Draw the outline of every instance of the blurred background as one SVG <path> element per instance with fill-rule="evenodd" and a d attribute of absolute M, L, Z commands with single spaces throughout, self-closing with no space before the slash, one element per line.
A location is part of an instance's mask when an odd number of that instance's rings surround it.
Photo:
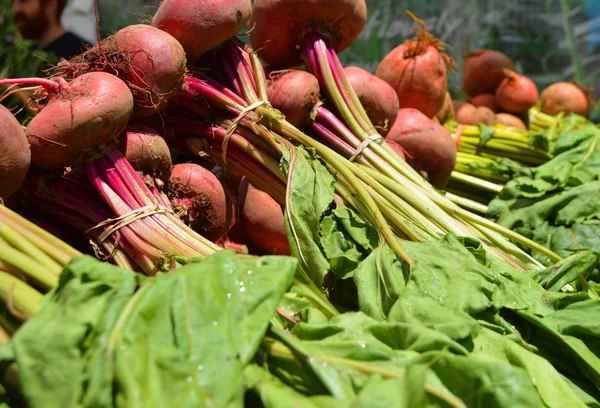
<path fill-rule="evenodd" d="M 461 73 L 465 53 L 482 48 L 488 48 L 500 50 L 515 60 L 517 70 L 533 79 L 541 90 L 553 82 L 576 79 L 581 84 L 600 89 L 600 0 L 439 0 L 435 1 L 409 0 L 368 0 L 369 20 L 361 36 L 351 48 L 340 55 L 346 65 L 358 65 L 374 73 L 379 61 L 391 50 L 413 34 L 413 21 L 404 11 L 408 9 L 424 21 L 427 29 L 449 45 L 447 52 L 456 60 L 455 73 L 449 76 L 449 87 L 455 98 L 460 99 L 462 83 Z M 21 40 L 11 19 L 10 10 L 11 0 L 0 0 L 0 76 L 9 77 L 38 75 L 48 62 L 53 62 L 52 57 L 33 49 L 32 44 Z M 150 20 L 160 0 L 98 0 L 99 30 L 101 39 L 127 25 Z M 69 0 L 62 19 L 63 24 L 66 28 L 92 44 L 96 43 L 97 34 L 93 0 Z M 600 109 L 591 114 L 593 120 L 600 121 Z"/>

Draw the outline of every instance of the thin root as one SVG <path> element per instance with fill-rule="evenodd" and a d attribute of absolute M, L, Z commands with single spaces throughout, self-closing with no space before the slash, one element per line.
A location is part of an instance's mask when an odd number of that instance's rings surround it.
<path fill-rule="evenodd" d="M 447 67 L 454 67 L 456 64 L 453 58 L 448 55 L 444 52 L 449 45 L 434 36 L 426 30 L 424 21 L 418 18 L 410 11 L 406 9 L 406 12 L 416 23 L 420 25 L 419 29 L 414 28 L 415 36 L 414 40 L 407 42 L 407 50 L 404 56 L 406 58 L 413 58 L 424 53 L 427 47 L 431 46 L 437 49 L 442 57 Z"/>

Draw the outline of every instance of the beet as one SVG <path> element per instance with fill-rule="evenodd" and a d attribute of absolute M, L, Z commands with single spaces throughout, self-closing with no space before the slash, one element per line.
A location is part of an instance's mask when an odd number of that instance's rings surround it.
<path fill-rule="evenodd" d="M 232 37 L 245 26 L 249 19 L 252 11 L 252 5 L 250 0 L 193 1 L 185 0 L 163 0 L 160 5 L 152 20 L 152 25 L 166 31 L 180 42 L 190 63 L 194 62 L 206 53 Z"/>
<path fill-rule="evenodd" d="M 407 152 L 406 159 L 407 163 L 416 170 L 427 173 L 429 181 L 435 188 L 443 188 L 448 181 L 455 165 L 457 153 L 456 146 L 449 131 L 426 116 L 416 109 L 407 108 L 399 110 L 398 116 L 394 125 L 386 137 L 386 141 L 392 141 L 398 143 Z"/>
<path fill-rule="evenodd" d="M 288 255 L 291 253 L 284 222 L 284 215 L 280 205 L 267 193 L 259 189 L 249 182 L 247 178 L 243 178 L 239 188 L 239 208 L 242 236 L 249 248 L 258 247 L 260 250 L 270 254 L 279 255 Z"/>
<path fill-rule="evenodd" d="M 18 190 L 25 178 L 29 169 L 31 156 L 30 147 L 24 132 L 23 128 L 10 111 L 0 104 L 0 199 L 5 200 Z"/>
<path fill-rule="evenodd" d="M 182 46 L 175 38 L 151 26 L 145 25 L 133 25 L 120 30 L 112 37 L 115 47 L 122 52 L 127 53 L 130 57 L 130 64 L 125 73 L 130 86 L 133 90 L 133 94 L 135 103 L 134 116 L 148 117 L 164 109 L 169 101 L 179 90 L 183 82 L 187 60 Z"/>
<path fill-rule="evenodd" d="M 536 104 L 538 97 L 538 91 L 534 82 L 530 79 L 513 71 L 505 71 L 506 77 L 499 86 L 496 92 L 496 99 L 500 107 L 504 110 L 510 113 L 514 113 L 518 114 L 527 112 L 532 107 Z"/>
<path fill-rule="evenodd" d="M 497 113 L 496 116 L 496 123 L 502 124 L 506 126 L 524 130 L 527 130 L 525 123 L 519 118 L 513 115 L 505 113 Z"/>
<path fill-rule="evenodd" d="M 226 194 L 221 183 L 215 175 L 203 167 L 192 163 L 186 163 L 173 166 L 169 181 L 168 196 L 175 211 L 180 213 L 180 218 L 193 229 L 209 239 L 216 240 L 223 235 L 228 227 L 227 222 L 227 203 Z"/>
<path fill-rule="evenodd" d="M 25 133 L 30 144 L 32 163 L 46 169 L 56 169 L 76 165 L 93 149 L 118 136 L 125 127 L 133 111 L 133 96 L 127 85 L 116 76 L 101 72 L 91 72 L 77 77 L 69 83 L 62 81 L 60 86 L 48 94 L 48 102 L 27 126 Z"/>
<path fill-rule="evenodd" d="M 590 104 L 588 96 L 583 89 L 574 84 L 565 82 L 558 82 L 547 87 L 541 94 L 540 102 L 542 112 L 551 115 L 556 115 L 561 112 L 583 115 L 587 113 Z"/>
<path fill-rule="evenodd" d="M 175 38 L 163 31 L 148 25 L 139 24 L 126 27 L 102 41 L 99 45 L 91 48 L 84 53 L 68 61 L 62 61 L 53 71 L 54 76 L 69 77 L 76 77 L 82 74 L 94 71 L 99 72 L 105 72 L 116 75 L 130 87 L 134 98 L 134 116 L 141 117 L 149 117 L 164 109 L 169 101 L 179 90 L 183 82 L 186 66 L 186 56 L 182 46 Z"/>
<path fill-rule="evenodd" d="M 306 33 L 318 32 L 328 38 L 337 52 L 341 52 L 350 46 L 360 34 L 366 22 L 367 12 L 365 0 L 255 0 L 249 25 L 252 29 L 250 35 L 252 45 L 262 59 L 274 67 L 281 68 L 296 66 L 302 63 L 301 52 Z"/>
<path fill-rule="evenodd" d="M 274 75 L 272 80 L 269 84 L 267 92 L 269 101 L 273 107 L 281 111 L 285 116 L 287 121 L 298 128 L 305 127 L 311 120 L 311 112 L 319 102 L 320 92 L 320 88 L 317 78 L 312 74 L 305 71 L 295 70 L 291 70 L 279 75 Z"/>
<path fill-rule="evenodd" d="M 504 54 L 498 51 L 486 49 L 482 49 L 471 53 L 466 56 L 463 74 L 464 90 L 469 96 L 474 96 L 486 93 L 490 93 L 495 94 L 498 87 L 505 77 L 503 70 L 508 69 L 512 70 L 514 65 L 511 59 Z"/>
<path fill-rule="evenodd" d="M 406 161 L 406 155 L 404 150 L 401 145 L 394 141 L 389 139 L 385 141 L 397 154 L 402 160 Z"/>
<path fill-rule="evenodd" d="M 474 125 L 478 123 L 478 118 L 477 107 L 469 103 L 464 102 L 460 101 L 453 101 L 454 108 L 455 112 L 455 119 L 458 123 L 468 125 Z"/>
<path fill-rule="evenodd" d="M 343 68 L 345 72 L 350 84 L 356 93 L 368 116 L 381 135 L 385 136 L 395 121 L 399 108 L 399 102 L 395 90 L 388 84 L 384 81 L 361 68 L 353 66 Z"/>
<path fill-rule="evenodd" d="M 422 27 L 416 39 L 407 41 L 394 49 L 381 61 L 376 71 L 376 76 L 382 79 L 392 86 L 397 93 L 401 108 L 416 108 L 431 119 L 439 111 L 443 104 L 447 91 L 447 66 L 453 63 L 451 58 L 441 52 L 444 48 L 442 43 L 431 35 Z"/>
<path fill-rule="evenodd" d="M 442 124 L 451 119 L 455 118 L 455 113 L 453 101 L 451 95 L 447 92 L 442 106 L 435 116 L 438 120 Z"/>
<path fill-rule="evenodd" d="M 498 112 L 498 106 L 495 95 L 496 94 L 487 93 L 483 94 L 480 94 L 470 99 L 471 104 L 477 107 L 485 107 L 489 109 L 495 113 Z"/>
<path fill-rule="evenodd" d="M 480 107 L 476 107 L 476 109 L 477 123 L 481 123 L 489 126 L 493 126 L 496 122 L 496 114 L 490 109 L 484 106 L 478 106 Z"/>
<path fill-rule="evenodd" d="M 164 183 L 168 182 L 171 172 L 172 163 L 170 151 L 166 142 L 160 134 L 155 130 L 151 128 L 143 126 L 128 126 L 121 136 L 119 142 L 119 149 L 135 170 L 151 176 L 156 179 L 161 179 Z"/>

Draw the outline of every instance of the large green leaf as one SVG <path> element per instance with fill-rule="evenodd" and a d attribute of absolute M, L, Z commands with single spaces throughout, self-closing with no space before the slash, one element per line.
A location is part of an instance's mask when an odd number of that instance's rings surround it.
<path fill-rule="evenodd" d="M 335 407 L 343 407 L 342 402 L 338 399 L 324 396 L 318 399 L 309 397 L 300 393 L 284 383 L 265 369 L 256 365 L 249 365 L 244 372 L 248 391 L 246 401 L 246 406 L 256 407 L 261 405 L 266 408 L 324 408 L 328 406 Z"/>
<path fill-rule="evenodd" d="M 326 256 L 330 263 L 332 272 L 339 278 L 347 278 L 351 276 L 354 271 L 367 255 L 371 251 L 378 245 L 379 237 L 376 230 L 363 220 L 354 212 L 348 208 L 340 208 L 334 210 L 322 220 L 319 234 L 322 247 Z"/>
<path fill-rule="evenodd" d="M 165 274 L 155 279 L 143 278 L 87 257 L 75 259 L 62 274 L 60 285 L 42 310 L 22 327 L 3 351 L 3 366 L 16 361 L 28 406 L 59 407 L 83 406 L 96 407 L 208 406 L 213 407 L 243 406 L 243 368 L 253 357 L 279 301 L 289 286 L 297 264 L 294 259 L 284 257 L 240 258 L 228 251 L 222 251 L 200 262 L 190 264 L 171 274 Z"/>
<path fill-rule="evenodd" d="M 473 355 L 502 360 L 515 366 L 521 367 L 526 370 L 538 390 L 540 396 L 546 406 L 558 408 L 567 407 L 585 407 L 585 406 L 554 367 L 545 359 L 529 351 L 523 347 L 488 329 L 483 327 L 475 339 Z"/>
<path fill-rule="evenodd" d="M 536 346 L 539 354 L 551 362 L 558 370 L 575 378 L 591 383 L 595 388 L 600 389 L 600 329 L 597 323 L 597 319 L 600 314 L 600 300 L 592 299 L 585 293 L 581 293 L 565 296 L 560 302 L 555 313 L 542 317 L 534 315 L 525 311 L 517 311 L 515 316 L 508 315 L 509 319 L 516 325 L 523 336 L 524 340 Z"/>
<path fill-rule="evenodd" d="M 362 312 L 378 320 L 385 320 L 390 310 L 396 301 L 400 296 L 406 285 L 405 281 L 408 275 L 408 269 L 407 265 L 400 261 L 395 253 L 387 245 L 375 249 L 359 266 L 355 271 L 353 279 L 357 289 L 359 307 Z"/>
<path fill-rule="evenodd" d="M 285 219 L 292 254 L 300 260 L 302 268 L 317 286 L 321 286 L 324 278 L 330 269 L 329 263 L 324 254 L 320 245 L 319 234 L 321 221 L 327 210 L 332 206 L 334 199 L 334 178 L 327 170 L 315 157 L 313 152 L 298 147 L 295 152 L 285 151 L 281 165 L 282 172 L 288 177 L 289 200 L 286 204 Z"/>

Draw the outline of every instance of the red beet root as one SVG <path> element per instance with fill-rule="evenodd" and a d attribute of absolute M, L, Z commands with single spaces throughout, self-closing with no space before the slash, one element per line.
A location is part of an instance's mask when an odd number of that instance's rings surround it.
<path fill-rule="evenodd" d="M 408 41 L 392 50 L 380 63 L 376 72 L 376 76 L 384 80 L 394 88 L 398 96 L 401 108 L 412 108 L 417 109 L 430 118 L 434 117 L 443 105 L 447 90 L 447 65 L 452 63 L 451 58 L 442 53 L 443 45 L 422 27 L 417 39 Z"/>
<path fill-rule="evenodd" d="M 319 32 L 329 39 L 336 51 L 340 52 L 349 47 L 359 35 L 365 25 L 367 13 L 366 5 L 364 0 L 255 0 L 249 25 L 252 29 L 250 36 L 253 48 L 258 51 L 259 56 L 270 65 L 279 68 L 295 66 L 302 64 L 301 51 L 305 36 L 308 32 Z"/>
<path fill-rule="evenodd" d="M 186 57 L 182 46 L 175 38 L 151 26 L 145 25 L 133 25 L 118 31 L 113 37 L 115 47 L 130 56 L 130 67 L 126 72 L 126 76 L 132 88 L 135 102 L 134 116 L 148 117 L 164 109 L 171 97 L 177 93 L 183 81 L 186 65 Z"/>
<path fill-rule="evenodd" d="M 419 110 L 407 108 L 408 109 L 400 109 L 398 116 L 394 125 L 385 140 L 397 142 L 408 153 L 406 159 L 407 163 L 416 170 L 426 172 L 431 185 L 442 189 L 447 183 L 455 165 L 457 152 L 455 143 L 449 131 L 425 116 Z"/>
<path fill-rule="evenodd" d="M 173 166 L 169 182 L 168 195 L 175 211 L 181 213 L 180 218 L 198 232 L 204 236 L 212 240 L 218 239 L 226 232 L 227 210 L 226 194 L 218 178 L 208 170 L 198 165 L 191 163 L 185 163 Z"/>
<path fill-rule="evenodd" d="M 78 164 L 88 152 L 120 134 L 126 125 L 133 111 L 133 97 L 127 85 L 117 77 L 108 73 L 92 72 L 78 77 L 69 83 L 62 81 L 60 86 L 50 92 L 48 97 L 49 101 L 27 127 L 25 133 L 30 144 L 32 162 L 42 168 L 55 169 Z"/>
<path fill-rule="evenodd" d="M 245 26 L 252 12 L 252 4 L 249 0 L 203 1 L 177 0 L 163 0 L 153 18 L 152 25 L 165 31 L 177 39 L 183 47 L 190 63 L 193 63 L 204 54 L 232 37 Z"/>
<path fill-rule="evenodd" d="M 265 191 L 260 190 L 250 183 L 245 177 L 240 184 L 239 193 L 239 205 L 240 219 L 243 237 L 250 248 L 257 247 L 270 254 L 281 255 L 290 255 L 290 249 L 284 222 L 284 214 L 279 204 L 269 195 Z"/>
<path fill-rule="evenodd" d="M 285 115 L 286 120 L 298 128 L 305 126 L 311 121 L 311 113 L 313 109 L 319 102 L 320 88 L 317 78 L 312 74 L 305 71 L 296 70 L 292 70 L 281 74 L 274 76 L 268 87 L 268 98 L 273 107 L 281 111 Z"/>
<path fill-rule="evenodd" d="M 538 97 L 538 91 L 534 82 L 530 79 L 513 71 L 506 71 L 506 77 L 499 86 L 496 92 L 496 99 L 500 107 L 504 110 L 511 113 L 526 113 L 530 108 L 536 104 Z"/>
<path fill-rule="evenodd" d="M 438 120 L 442 124 L 451 119 L 455 117 L 455 113 L 454 106 L 451 95 L 447 92 L 442 106 L 435 116 Z"/>
<path fill-rule="evenodd" d="M 398 155 L 402 160 L 406 161 L 406 155 L 404 150 L 401 145 L 394 141 L 389 139 L 385 141 Z"/>
<path fill-rule="evenodd" d="M 135 170 L 159 179 L 166 183 L 170 179 L 172 163 L 170 151 L 166 142 L 158 132 L 151 128 L 140 126 L 129 126 L 122 134 L 119 141 L 119 149 L 123 154 Z"/>
<path fill-rule="evenodd" d="M 494 112 L 498 112 L 498 105 L 496 99 L 495 94 L 485 93 L 487 94 L 481 94 L 471 98 L 470 103 L 477 107 L 485 107 L 489 109 Z"/>
<path fill-rule="evenodd" d="M 471 96 L 479 95 L 485 93 L 490 93 L 494 94 L 500 84 L 505 78 L 503 70 L 508 69 L 512 70 L 514 66 L 512 60 L 502 53 L 494 50 L 483 49 L 468 54 L 466 58 L 463 74 L 464 88 L 466 93 Z"/>
<path fill-rule="evenodd" d="M 496 122 L 502 124 L 506 126 L 515 128 L 525 130 L 527 129 L 525 123 L 519 118 L 513 115 L 505 113 L 497 113 L 496 116 Z"/>
<path fill-rule="evenodd" d="M 542 112 L 552 115 L 556 115 L 561 112 L 585 115 L 589 108 L 589 101 L 588 96 L 584 90 L 574 84 L 563 82 L 558 82 L 547 87 L 541 94 L 541 108 Z"/>
<path fill-rule="evenodd" d="M 399 108 L 399 101 L 395 91 L 389 84 L 365 70 L 358 67 L 351 66 L 343 68 L 350 83 L 356 93 L 368 116 L 381 135 L 385 136 L 395 121 Z"/>
<path fill-rule="evenodd" d="M 490 109 L 484 106 L 480 106 L 476 108 L 477 119 L 477 123 L 481 123 L 486 125 L 493 126 L 496 122 L 496 114 Z"/>
<path fill-rule="evenodd" d="M 478 123 L 478 118 L 477 107 L 471 104 L 460 101 L 454 101 L 453 103 L 455 111 L 455 119 L 458 123 L 463 124 L 470 125 L 474 125 Z"/>
<path fill-rule="evenodd" d="M 139 24 L 126 27 L 104 40 L 98 45 L 91 48 L 81 55 L 70 60 L 59 63 L 53 73 L 58 76 L 76 77 L 81 74 L 96 71 L 106 72 L 116 75 L 130 87 L 134 98 L 134 116 L 141 117 L 149 117 L 164 109 L 171 97 L 175 95 L 183 82 L 186 65 L 186 57 L 182 46 L 177 40 L 167 33 L 152 26 Z"/>
<path fill-rule="evenodd" d="M 0 198 L 5 200 L 15 192 L 20 187 L 26 176 L 30 166 L 30 160 L 31 156 L 29 144 L 22 127 L 10 111 L 0 104 Z"/>

